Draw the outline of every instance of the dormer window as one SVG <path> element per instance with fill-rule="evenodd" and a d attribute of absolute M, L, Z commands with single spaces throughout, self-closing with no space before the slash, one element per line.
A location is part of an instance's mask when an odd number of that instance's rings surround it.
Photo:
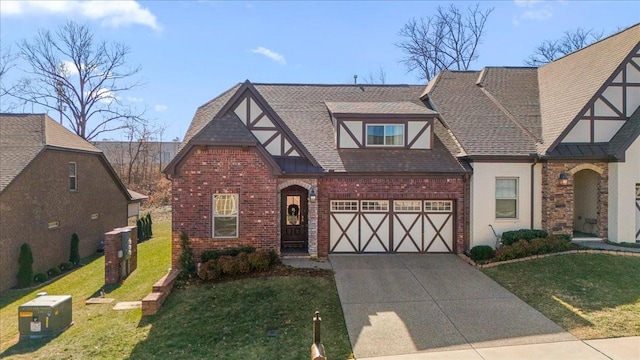
<path fill-rule="evenodd" d="M 404 125 L 376 124 L 366 124 L 367 139 L 366 146 L 404 146 Z"/>

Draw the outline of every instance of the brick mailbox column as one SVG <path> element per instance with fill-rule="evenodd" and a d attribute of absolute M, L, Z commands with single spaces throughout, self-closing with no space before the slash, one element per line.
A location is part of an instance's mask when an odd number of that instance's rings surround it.
<path fill-rule="evenodd" d="M 132 272 L 136 270 L 137 266 L 137 226 L 128 226 L 123 228 L 117 228 L 109 232 L 105 233 L 104 256 L 105 256 L 105 285 L 117 283 L 124 279 Z M 124 232 L 129 232 L 131 240 L 130 256 L 127 260 L 125 255 L 127 250 L 122 248 L 122 237 Z M 126 274 L 122 274 L 121 267 L 123 261 L 129 261 L 128 271 Z M 118 256 L 120 251 L 122 251 L 122 257 Z"/>

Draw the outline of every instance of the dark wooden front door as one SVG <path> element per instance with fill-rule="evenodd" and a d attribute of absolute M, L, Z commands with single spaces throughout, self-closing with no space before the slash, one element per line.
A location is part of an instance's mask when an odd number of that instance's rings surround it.
<path fill-rule="evenodd" d="M 281 245 L 283 250 L 303 250 L 307 249 L 308 241 L 307 220 L 308 208 L 307 203 L 308 191 L 302 187 L 296 186 L 291 186 L 281 191 L 282 198 L 281 203 Z"/>

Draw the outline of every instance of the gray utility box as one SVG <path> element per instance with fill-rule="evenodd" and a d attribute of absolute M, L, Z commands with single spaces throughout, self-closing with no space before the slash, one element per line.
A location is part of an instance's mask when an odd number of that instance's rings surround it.
<path fill-rule="evenodd" d="M 18 310 L 20 339 L 28 339 L 54 336 L 63 331 L 72 324 L 72 297 L 69 295 L 44 295 L 36 298 L 20 306 Z"/>

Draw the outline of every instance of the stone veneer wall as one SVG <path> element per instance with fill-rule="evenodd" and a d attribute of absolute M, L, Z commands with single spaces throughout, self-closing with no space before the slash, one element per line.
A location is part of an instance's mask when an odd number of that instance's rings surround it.
<path fill-rule="evenodd" d="M 599 174 L 598 185 L 598 206 L 597 213 L 598 237 L 607 238 L 608 230 L 608 162 L 545 162 L 542 168 L 542 228 L 551 234 L 573 234 L 574 208 L 574 182 L 573 175 L 582 170 L 594 171 Z M 569 176 L 569 185 L 558 185 L 558 179 L 562 171 Z"/>

